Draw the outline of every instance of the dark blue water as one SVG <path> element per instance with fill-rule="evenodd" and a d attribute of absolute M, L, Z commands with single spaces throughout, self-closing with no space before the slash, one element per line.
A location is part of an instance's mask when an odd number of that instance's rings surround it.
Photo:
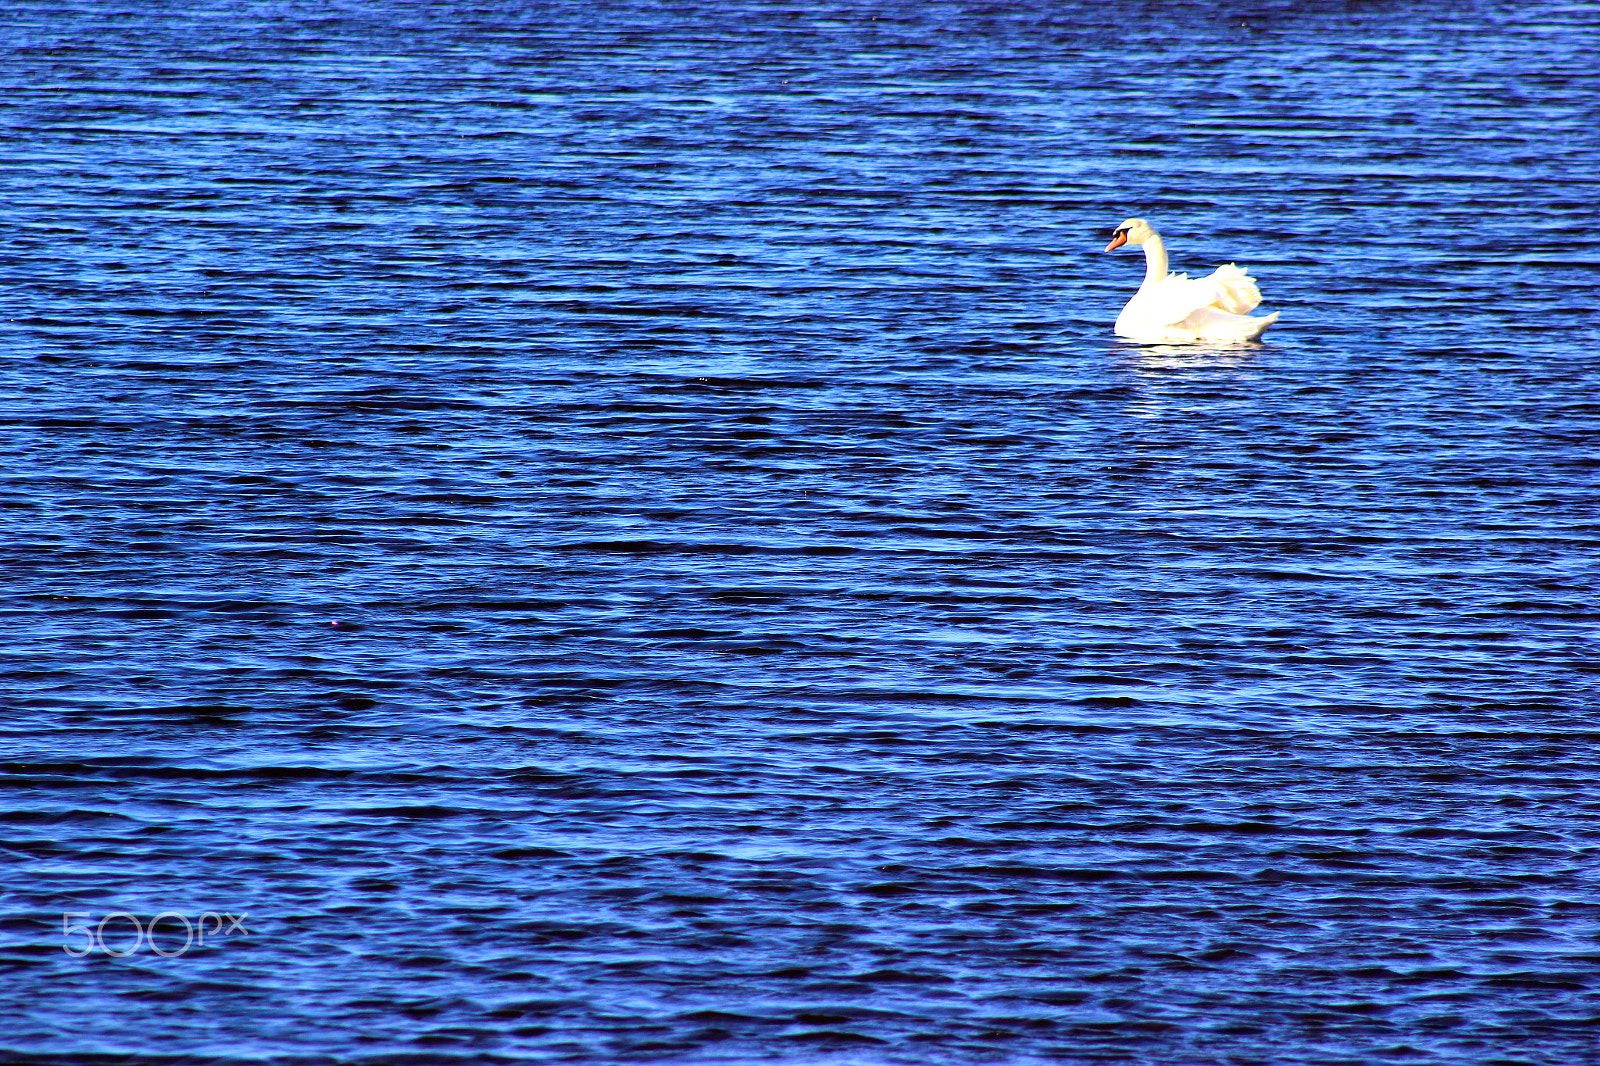
<path fill-rule="evenodd" d="M 0 1060 L 63 1063 L 723 1062 L 1578 1063 L 1599 1043 L 1600 439 L 1600 145 L 1594 4 L 476 3 L 10 0 L 0 30 L 0 782 Z M 1117 342 L 1110 325 L 1143 274 L 1138 256 L 1100 254 L 1112 225 L 1137 213 L 1161 227 L 1179 271 L 1246 265 L 1282 318 L 1262 346 L 1150 348 Z M 129 923 L 172 911 L 210 935 L 188 947 L 176 916 L 141 944 Z"/>

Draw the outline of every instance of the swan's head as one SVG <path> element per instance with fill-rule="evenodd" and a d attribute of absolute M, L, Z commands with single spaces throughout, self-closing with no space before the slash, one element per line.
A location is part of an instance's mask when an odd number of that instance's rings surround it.
<path fill-rule="evenodd" d="M 1151 237 L 1156 235 L 1156 231 L 1142 218 L 1129 218 L 1124 221 L 1114 230 L 1111 241 L 1104 250 L 1108 252 L 1125 245 L 1141 245 Z"/>

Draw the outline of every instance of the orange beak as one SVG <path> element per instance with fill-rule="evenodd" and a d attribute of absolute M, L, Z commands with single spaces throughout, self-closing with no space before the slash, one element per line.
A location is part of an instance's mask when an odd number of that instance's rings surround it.
<path fill-rule="evenodd" d="M 1126 244 L 1127 236 L 1126 232 L 1117 232 L 1113 237 L 1111 241 L 1103 251 L 1110 252 Z"/>

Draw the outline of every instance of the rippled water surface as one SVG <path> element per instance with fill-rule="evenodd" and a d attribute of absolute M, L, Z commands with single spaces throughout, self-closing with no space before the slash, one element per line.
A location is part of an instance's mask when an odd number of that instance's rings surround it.
<path fill-rule="evenodd" d="M 1593 4 L 478 3 L 10 0 L 0 30 L 0 693 L 0 860 L 4 865 L 0 1059 L 70 1063 L 709 1062 L 1576 1063 L 1600 1042 L 1600 794 L 1595 767 L 1600 565 L 1598 12 Z M 1137 213 L 1163 229 L 1177 270 L 1246 265 L 1282 318 L 1260 346 L 1139 348 L 1109 329 L 1143 272 L 1138 254 L 1101 255 L 1110 227 Z M 62 928 L 116 913 L 247 914 L 245 928 L 181 950 L 174 918 L 150 947 L 113 959 Z M 129 919 L 112 919 L 101 944 L 130 944 Z"/>

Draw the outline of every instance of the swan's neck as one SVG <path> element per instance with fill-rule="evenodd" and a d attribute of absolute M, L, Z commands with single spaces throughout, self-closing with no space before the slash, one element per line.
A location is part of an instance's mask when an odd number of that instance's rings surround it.
<path fill-rule="evenodd" d="M 1147 271 L 1141 289 L 1150 287 L 1165 279 L 1168 273 L 1168 256 L 1160 234 L 1153 234 L 1142 243 L 1147 265 Z"/>

